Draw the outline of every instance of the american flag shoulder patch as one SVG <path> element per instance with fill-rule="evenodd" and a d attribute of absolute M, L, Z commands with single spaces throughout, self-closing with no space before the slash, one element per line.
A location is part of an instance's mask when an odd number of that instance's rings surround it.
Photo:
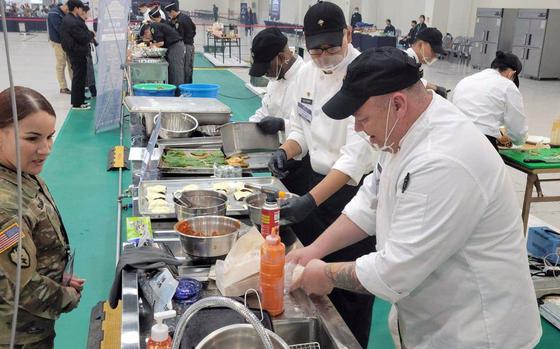
<path fill-rule="evenodd" d="M 4 230 L 0 232 L 0 253 L 2 253 L 11 247 L 18 243 L 19 237 L 21 231 L 17 223 L 13 223 L 13 224 L 9 226 Z"/>

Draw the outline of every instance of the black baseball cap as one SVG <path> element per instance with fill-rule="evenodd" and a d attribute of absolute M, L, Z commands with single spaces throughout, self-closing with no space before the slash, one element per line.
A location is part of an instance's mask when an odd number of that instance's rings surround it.
<path fill-rule="evenodd" d="M 513 81 L 518 88 L 519 86 L 519 80 L 518 76 L 522 70 L 522 63 L 518 57 L 514 54 L 509 52 L 497 51 L 496 53 L 496 57 L 491 64 L 491 68 L 510 68 L 516 72 L 515 77 Z"/>
<path fill-rule="evenodd" d="M 176 4 L 174 3 L 170 3 L 164 7 L 164 11 L 168 12 L 173 11 L 177 11 L 178 13 L 178 8 Z"/>
<path fill-rule="evenodd" d="M 271 62 L 285 47 L 288 41 L 287 37 L 277 28 L 267 28 L 257 34 L 252 42 L 251 52 L 253 60 L 249 73 L 250 76 L 259 77 L 265 75 L 269 68 Z"/>
<path fill-rule="evenodd" d="M 340 120 L 354 114 L 371 96 L 376 96 L 402 90 L 414 84 L 420 80 L 421 74 L 419 69 L 420 65 L 403 51 L 394 47 L 371 48 L 365 51 L 349 65 L 341 90 L 334 95 L 322 108 L 326 115 L 333 119 Z"/>
<path fill-rule="evenodd" d="M 433 51 L 439 54 L 445 54 L 445 51 L 442 46 L 442 40 L 443 36 L 441 32 L 436 28 L 430 27 L 431 28 L 426 28 L 420 31 L 416 36 L 415 40 L 421 40 L 429 43 Z"/>
<path fill-rule="evenodd" d="M 160 18 L 161 16 L 160 10 L 158 6 L 155 7 L 149 11 L 149 17 L 152 18 Z"/>
<path fill-rule="evenodd" d="M 310 7 L 304 18 L 304 30 L 307 49 L 319 48 L 322 45 L 341 46 L 343 41 L 343 31 L 346 27 L 346 23 L 343 11 L 340 7 L 333 3 L 329 2 L 319 1 L 318 3 Z"/>

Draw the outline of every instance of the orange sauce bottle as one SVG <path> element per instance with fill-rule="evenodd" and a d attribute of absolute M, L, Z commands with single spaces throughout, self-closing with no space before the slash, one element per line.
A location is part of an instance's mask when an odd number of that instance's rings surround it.
<path fill-rule="evenodd" d="M 285 246 L 281 241 L 276 229 L 270 235 L 266 236 L 265 241 L 262 246 L 260 254 L 261 258 L 259 284 L 262 301 L 262 307 L 269 312 L 272 316 L 276 316 L 284 312 L 284 275 L 285 253 Z"/>

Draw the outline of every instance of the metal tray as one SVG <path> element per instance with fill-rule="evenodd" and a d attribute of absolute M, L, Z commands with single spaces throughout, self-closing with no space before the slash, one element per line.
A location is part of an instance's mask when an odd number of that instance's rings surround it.
<path fill-rule="evenodd" d="M 143 216 L 147 216 L 153 219 L 165 219 L 176 218 L 173 203 L 173 193 L 183 188 L 188 185 L 197 185 L 199 189 L 208 189 L 213 190 L 213 185 L 217 183 L 235 183 L 240 182 L 244 184 L 248 183 L 259 186 L 267 186 L 275 188 L 281 191 L 287 190 L 280 180 L 274 177 L 242 177 L 238 178 L 199 178 L 175 180 L 151 180 L 141 182 L 138 189 L 138 207 L 139 213 Z M 154 213 L 149 210 L 148 201 L 146 198 L 147 188 L 155 185 L 164 185 L 167 187 L 166 200 L 169 204 L 170 209 L 170 213 Z M 233 196 L 233 191 L 228 191 L 228 197 L 227 216 L 235 216 L 248 215 L 248 209 L 243 201 L 236 201 Z"/>
<path fill-rule="evenodd" d="M 158 112 L 167 113 L 188 113 L 195 117 L 198 121 L 200 126 L 205 125 L 222 125 L 228 123 L 231 118 L 231 108 L 215 98 L 199 98 L 177 97 L 159 97 L 137 96 L 127 96 L 124 100 L 124 104 L 131 113 L 143 113 L 146 118 L 151 120 Z"/>
<path fill-rule="evenodd" d="M 158 165 L 159 170 L 162 174 L 175 175 L 213 175 L 214 171 L 213 167 L 205 168 L 197 168 L 191 167 L 187 168 L 181 167 L 167 167 L 164 163 L 163 156 L 167 151 L 174 150 L 187 152 L 200 150 L 200 147 L 186 147 L 184 148 L 165 148 L 162 152 Z M 271 156 L 271 152 L 267 152 L 263 153 L 257 153 L 245 154 L 250 157 L 246 161 L 249 166 L 247 168 L 243 168 L 243 173 L 251 173 L 252 170 L 258 170 L 267 169 L 269 160 Z M 220 148 L 205 147 L 205 150 L 210 151 L 221 151 Z"/>
<path fill-rule="evenodd" d="M 266 135 L 258 128 L 257 123 L 251 122 L 231 122 L 220 127 L 220 130 L 223 143 L 223 150 L 227 157 L 236 154 L 244 153 L 244 154 L 256 152 L 271 152 L 277 150 L 280 145 L 279 139 L 277 135 Z"/>
<path fill-rule="evenodd" d="M 221 147 L 222 143 L 221 137 L 193 137 L 189 138 L 163 139 L 158 139 L 158 146 L 161 148 L 180 148 L 184 147 L 193 149 L 194 148 L 198 149 L 199 148 L 211 148 L 215 149 Z"/>

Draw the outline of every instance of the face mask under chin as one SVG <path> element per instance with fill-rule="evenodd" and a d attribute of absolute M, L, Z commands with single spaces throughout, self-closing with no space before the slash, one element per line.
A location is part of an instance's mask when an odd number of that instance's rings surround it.
<path fill-rule="evenodd" d="M 325 55 L 323 54 L 322 56 L 318 58 L 313 60 L 314 64 L 319 68 L 324 71 L 331 71 L 335 70 L 340 63 L 344 60 L 344 56 L 342 55 Z"/>
<path fill-rule="evenodd" d="M 437 57 L 435 57 L 430 60 L 427 59 L 425 54 L 424 51 L 424 47 L 421 47 L 421 51 L 422 59 L 423 63 L 429 66 L 436 62 L 437 61 Z"/>

